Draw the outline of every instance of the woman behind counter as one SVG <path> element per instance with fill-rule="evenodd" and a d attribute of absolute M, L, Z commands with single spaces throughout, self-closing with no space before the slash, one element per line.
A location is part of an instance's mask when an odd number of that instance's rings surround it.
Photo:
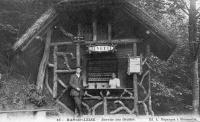
<path fill-rule="evenodd" d="M 109 88 L 119 88 L 120 86 L 120 82 L 119 78 L 117 78 L 115 73 L 112 73 L 112 79 L 109 80 Z"/>

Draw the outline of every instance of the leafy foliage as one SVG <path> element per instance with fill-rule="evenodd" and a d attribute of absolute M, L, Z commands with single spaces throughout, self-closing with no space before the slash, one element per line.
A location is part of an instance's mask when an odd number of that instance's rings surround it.
<path fill-rule="evenodd" d="M 10 55 L 11 48 L 15 41 L 25 32 L 27 28 L 31 26 L 36 19 L 49 7 L 57 0 L 5 0 L 1 0 L 0 3 L 0 37 L 0 72 L 4 74 L 5 74 L 5 76 L 1 81 L 1 86 L 2 86 L 0 90 L 1 97 L 0 98 L 0 107 L 5 110 L 14 109 L 23 109 L 30 105 L 36 107 L 48 105 L 46 101 L 51 104 L 52 103 L 53 104 L 52 100 L 49 98 L 48 93 L 44 93 L 46 94 L 45 96 L 37 93 L 34 85 L 30 84 L 29 83 L 28 79 L 26 79 L 22 77 L 12 73 L 11 61 L 12 55 Z"/>
<path fill-rule="evenodd" d="M 45 89 L 43 93 L 42 94 L 37 92 L 36 90 L 36 86 L 34 84 L 30 84 L 28 80 L 22 76 L 18 74 L 9 74 L 8 76 L 4 75 L 2 79 L 0 81 L 0 96 L 1 94 L 0 101 L 0 109 L 3 110 L 9 110 L 32 109 L 36 108 L 41 107 L 55 106 L 56 104 L 47 90 Z"/>
<path fill-rule="evenodd" d="M 156 57 L 152 55 L 149 57 L 148 62 L 150 64 L 152 73 L 152 96 L 153 104 L 154 109 L 157 114 L 176 113 L 180 113 L 180 111 L 185 112 L 191 111 L 192 103 L 192 85 L 191 73 L 190 68 L 191 66 L 189 62 L 190 57 L 188 37 L 188 25 L 187 6 L 187 1 L 181 0 L 137 0 L 139 1 L 134 1 L 136 4 L 145 10 L 168 29 L 170 33 L 169 34 L 174 40 L 177 44 L 177 48 L 168 60 L 169 61 L 162 61 Z"/>
<path fill-rule="evenodd" d="M 59 0 L 1 0 L 0 3 L 0 51 L 0 71 L 6 73 L 11 71 L 9 70 L 12 70 L 11 64 L 11 60 L 13 56 L 11 48 L 14 43 L 22 34 L 26 31 L 28 27 L 30 27 L 37 18 L 48 8 L 54 4 L 54 3 Z"/>

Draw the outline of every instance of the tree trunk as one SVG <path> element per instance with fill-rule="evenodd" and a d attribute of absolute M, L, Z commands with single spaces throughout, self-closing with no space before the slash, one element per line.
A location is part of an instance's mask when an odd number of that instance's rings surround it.
<path fill-rule="evenodd" d="M 52 32 L 50 28 L 47 33 L 47 39 L 46 37 L 45 47 L 43 55 L 41 62 L 39 66 L 39 69 L 37 79 L 37 90 L 41 92 L 42 92 L 43 88 L 45 73 L 47 64 L 48 64 L 50 49 L 51 38 Z"/>
<path fill-rule="evenodd" d="M 194 114 L 198 114 L 199 102 L 199 84 L 198 69 L 198 58 L 195 58 L 197 59 L 193 61 L 192 64 L 193 79 L 193 107 L 194 109 L 193 110 Z"/>
<path fill-rule="evenodd" d="M 199 51 L 197 49 L 197 44 L 193 42 L 196 42 L 197 32 L 197 27 L 196 10 L 196 0 L 190 0 L 190 4 L 189 17 L 189 37 L 190 47 L 191 63 L 192 79 L 193 82 L 192 83 L 193 91 L 192 89 L 193 93 L 193 112 L 196 114 L 198 114 L 199 104 L 199 84 L 198 67 L 198 55 L 196 56 L 195 54 L 199 54 L 195 52 Z"/>

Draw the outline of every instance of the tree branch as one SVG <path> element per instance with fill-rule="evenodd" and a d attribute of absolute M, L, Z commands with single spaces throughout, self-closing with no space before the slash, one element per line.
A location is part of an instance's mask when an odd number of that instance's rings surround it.
<path fill-rule="evenodd" d="M 200 17 L 200 13 L 197 11 L 196 19 L 198 19 Z M 199 7 L 199 9 L 200 9 L 200 8 Z"/>
<path fill-rule="evenodd" d="M 184 5 L 187 11 L 188 10 L 189 12 L 190 9 L 188 5 L 187 7 L 187 3 L 185 1 L 181 0 L 181 1 Z"/>
<path fill-rule="evenodd" d="M 186 6 L 186 2 L 185 4 L 183 0 L 180 1 L 184 4 L 184 5 L 188 11 L 187 12 L 184 8 L 180 7 L 180 8 L 183 12 L 189 16 L 189 9 L 187 5 Z M 177 2 L 179 1 L 175 1 L 174 3 L 179 6 L 182 6 Z"/>
<path fill-rule="evenodd" d="M 60 31 L 67 37 L 71 38 L 72 40 L 74 36 L 74 35 L 65 31 L 65 29 L 61 26 L 59 26 Z"/>
<path fill-rule="evenodd" d="M 200 6 L 196 11 L 196 18 L 198 19 L 200 16 L 200 11 L 199 13 L 200 9 Z"/>
<path fill-rule="evenodd" d="M 198 42 L 197 48 L 195 52 L 194 59 L 198 58 L 199 54 L 199 48 L 200 44 Z"/>
<path fill-rule="evenodd" d="M 189 16 L 189 11 L 188 13 L 185 9 L 181 8 L 180 8 L 183 12 Z"/>
<path fill-rule="evenodd" d="M 198 12 L 200 10 L 200 6 L 197 10 Z"/>

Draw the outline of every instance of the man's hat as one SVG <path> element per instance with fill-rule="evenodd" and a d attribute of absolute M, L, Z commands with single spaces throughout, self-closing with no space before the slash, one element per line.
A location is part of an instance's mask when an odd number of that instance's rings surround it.
<path fill-rule="evenodd" d="M 76 66 L 76 69 L 79 68 L 81 69 L 81 66 Z"/>

